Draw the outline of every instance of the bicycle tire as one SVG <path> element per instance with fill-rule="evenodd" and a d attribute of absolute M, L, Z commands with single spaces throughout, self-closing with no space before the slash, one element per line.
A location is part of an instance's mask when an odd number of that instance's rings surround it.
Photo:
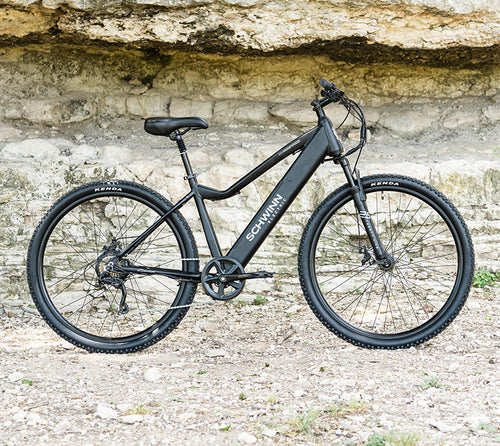
<path fill-rule="evenodd" d="M 474 268 L 474 255 L 472 242 L 466 224 L 457 210 L 444 195 L 429 185 L 416 179 L 397 175 L 374 175 L 361 179 L 366 196 L 368 209 L 385 250 L 394 258 L 394 267 L 386 271 L 376 263 L 371 247 L 354 205 L 348 185 L 341 187 L 328 196 L 314 212 L 304 230 L 300 243 L 298 259 L 300 283 L 309 306 L 320 321 L 331 331 L 344 340 L 365 348 L 382 348 L 387 349 L 408 348 L 425 342 L 444 330 L 455 318 L 465 303 L 472 283 Z"/>
<path fill-rule="evenodd" d="M 57 334 L 77 346 L 92 352 L 113 353 L 127 353 L 141 350 L 161 340 L 178 325 L 187 312 L 195 294 L 197 283 L 173 280 L 164 276 L 152 275 L 105 273 L 107 263 L 113 259 L 113 254 L 124 248 L 136 237 L 172 207 L 171 203 L 158 193 L 142 185 L 125 181 L 101 181 L 86 184 L 71 191 L 59 199 L 47 212 L 33 234 L 28 252 L 27 274 L 30 291 L 34 302 L 42 317 Z M 199 272 L 198 252 L 192 232 L 179 211 L 172 213 L 161 226 L 124 260 L 129 265 L 161 267 L 168 263 L 168 267 L 190 272 Z M 114 284 L 102 282 L 103 274 L 114 278 Z"/>

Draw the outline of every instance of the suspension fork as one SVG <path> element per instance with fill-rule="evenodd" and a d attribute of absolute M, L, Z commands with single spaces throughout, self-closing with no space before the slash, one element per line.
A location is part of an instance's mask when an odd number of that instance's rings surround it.
<path fill-rule="evenodd" d="M 359 171 L 356 171 L 356 179 L 348 161 L 345 157 L 340 157 L 336 162 L 341 165 L 349 185 L 351 194 L 365 230 L 373 249 L 376 261 L 381 267 L 390 268 L 393 263 L 383 248 L 379 237 L 366 204 L 366 198 L 359 174 Z"/>

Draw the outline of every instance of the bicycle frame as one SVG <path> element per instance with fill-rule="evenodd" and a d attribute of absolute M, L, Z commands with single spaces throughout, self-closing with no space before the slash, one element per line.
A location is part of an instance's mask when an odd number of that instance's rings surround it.
<path fill-rule="evenodd" d="M 362 191 L 356 181 L 346 158 L 342 156 L 342 146 L 329 119 L 325 116 L 321 107 L 315 107 L 318 117 L 318 126 L 297 138 L 282 148 L 227 189 L 223 191 L 199 184 L 190 164 L 185 146 L 179 133 L 175 136 L 187 175 L 186 178 L 192 190 L 180 200 L 164 215 L 138 237 L 119 254 L 118 258 L 124 257 L 132 252 L 167 219 L 169 215 L 179 209 L 193 198 L 196 204 L 209 249 L 213 258 L 223 256 L 205 204 L 204 200 L 218 201 L 229 198 L 239 193 L 242 189 L 290 155 L 301 152 L 289 169 L 278 183 L 226 255 L 245 267 L 321 163 L 329 156 L 342 167 L 356 203 L 360 217 L 372 243 L 377 261 L 386 258 L 366 207 Z M 201 282 L 201 273 L 189 273 L 171 269 L 127 266 L 121 266 L 120 270 L 127 273 L 157 274 L 180 280 Z"/>

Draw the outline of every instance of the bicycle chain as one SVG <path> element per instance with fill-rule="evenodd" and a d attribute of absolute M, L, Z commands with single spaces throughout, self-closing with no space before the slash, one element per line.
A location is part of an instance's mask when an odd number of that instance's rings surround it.
<path fill-rule="evenodd" d="M 206 306 L 214 304 L 216 301 L 214 298 L 209 301 L 197 303 L 194 303 L 183 305 L 172 306 L 167 308 L 161 309 L 155 309 L 155 311 L 165 311 L 174 310 L 193 307 L 202 306 Z M 159 259 L 160 262 L 168 263 L 179 260 L 182 261 L 200 261 L 200 258 L 172 258 L 168 259 Z M 147 312 L 146 310 L 141 312 Z"/>

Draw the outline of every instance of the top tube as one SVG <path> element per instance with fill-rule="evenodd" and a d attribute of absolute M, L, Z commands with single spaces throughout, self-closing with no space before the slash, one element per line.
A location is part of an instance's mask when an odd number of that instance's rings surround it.
<path fill-rule="evenodd" d="M 215 201 L 229 198 L 237 194 L 245 187 L 287 157 L 300 151 L 302 151 L 307 144 L 315 135 L 318 131 L 318 126 L 292 141 L 271 156 L 227 189 L 223 191 L 199 184 L 198 187 L 198 191 L 202 198 Z"/>

